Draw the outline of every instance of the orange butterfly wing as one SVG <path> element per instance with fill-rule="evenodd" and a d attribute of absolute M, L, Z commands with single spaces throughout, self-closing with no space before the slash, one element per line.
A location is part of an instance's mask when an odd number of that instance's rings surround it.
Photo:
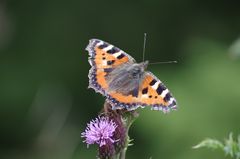
<path fill-rule="evenodd" d="M 141 86 L 141 90 L 139 92 L 139 104 L 143 106 L 152 106 L 152 109 L 157 110 L 162 110 L 163 112 L 167 112 L 171 110 L 172 109 L 176 109 L 177 105 L 175 98 L 172 95 L 165 85 L 156 77 L 150 72 L 146 72 L 146 74 L 144 78 Z"/>
<path fill-rule="evenodd" d="M 115 92 L 111 93 L 107 96 L 108 98 L 108 102 L 110 102 L 113 106 L 113 108 L 118 109 L 125 108 L 129 110 L 133 110 L 140 106 L 141 107 L 150 106 L 155 110 L 161 110 L 164 112 L 168 112 L 172 109 L 176 109 L 176 101 L 169 91 L 162 82 L 151 73 L 147 71 L 143 79 L 140 84 L 140 88 L 137 97 L 130 95 L 127 96 L 120 93 Z"/>
<path fill-rule="evenodd" d="M 130 63 L 134 63 L 135 61 L 133 58 L 123 51 L 116 47 L 108 43 L 101 40 L 95 39 L 91 39 L 86 49 L 89 53 L 89 62 L 92 67 L 89 72 L 89 88 L 93 88 L 95 91 L 100 93 L 104 95 L 106 95 L 105 91 L 108 87 L 107 80 L 106 82 L 105 76 L 113 69 L 120 66 L 121 65 L 128 62 Z"/>

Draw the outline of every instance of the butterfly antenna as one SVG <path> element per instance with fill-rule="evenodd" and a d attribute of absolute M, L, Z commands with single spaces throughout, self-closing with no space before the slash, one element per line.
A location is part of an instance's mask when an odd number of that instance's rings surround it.
<path fill-rule="evenodd" d="M 168 61 L 164 62 L 159 62 L 149 63 L 149 65 L 158 64 L 166 64 L 177 63 L 177 61 Z"/>
<path fill-rule="evenodd" d="M 143 48 L 143 63 L 145 59 L 146 42 L 147 34 L 148 33 L 144 33 L 144 37 Z M 164 64 L 177 63 L 177 61 L 168 61 L 164 62 L 159 62 L 149 63 L 149 65 L 158 64 Z"/>
<path fill-rule="evenodd" d="M 145 59 L 145 53 L 146 43 L 146 39 L 147 35 L 148 34 L 144 33 L 144 37 L 143 48 L 143 63 Z"/>

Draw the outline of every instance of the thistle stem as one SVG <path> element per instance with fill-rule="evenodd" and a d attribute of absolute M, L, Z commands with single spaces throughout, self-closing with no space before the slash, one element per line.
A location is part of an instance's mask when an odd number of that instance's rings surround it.
<path fill-rule="evenodd" d="M 127 148 L 126 146 L 120 153 L 120 158 L 118 159 L 125 159 Z"/>
<path fill-rule="evenodd" d="M 112 110 L 112 106 L 107 102 L 105 100 L 103 111 L 104 114 L 108 116 L 115 116 L 120 117 L 121 122 L 124 126 L 126 131 L 125 132 L 125 138 L 124 145 L 118 153 L 113 156 L 113 159 L 124 159 L 126 158 L 126 154 L 128 146 L 129 146 L 131 141 L 129 135 L 128 136 L 129 130 L 132 124 L 137 118 L 139 116 L 137 112 L 135 111 L 129 111 L 124 109 L 118 110 Z"/>
<path fill-rule="evenodd" d="M 130 113 L 125 113 L 127 114 L 126 117 L 127 115 L 126 125 L 127 129 L 126 130 L 126 136 L 125 147 L 121 150 L 120 154 L 120 158 L 118 159 L 125 159 L 126 155 L 127 149 L 131 141 L 129 135 L 128 136 L 129 130 L 132 124 L 136 119 L 139 115 L 138 114 L 137 112 L 128 112 Z"/>

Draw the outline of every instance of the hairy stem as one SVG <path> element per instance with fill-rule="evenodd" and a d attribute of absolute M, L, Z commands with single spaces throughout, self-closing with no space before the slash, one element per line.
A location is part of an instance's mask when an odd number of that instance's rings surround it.
<path fill-rule="evenodd" d="M 129 130 L 132 124 L 136 119 L 139 116 L 137 112 L 135 111 L 129 111 L 125 109 L 117 110 L 112 110 L 112 106 L 107 102 L 105 101 L 104 105 L 103 112 L 106 116 L 112 117 L 114 119 L 118 121 L 120 121 L 120 126 L 121 124 L 124 128 L 125 127 L 124 135 L 125 137 L 123 146 L 119 149 L 121 150 L 117 150 L 117 152 L 114 156 L 113 159 L 124 159 L 126 158 L 126 154 L 128 147 L 129 146 L 131 141 L 129 135 L 128 136 Z"/>
<path fill-rule="evenodd" d="M 129 145 L 131 141 L 129 135 L 128 136 L 129 130 L 132 124 L 136 119 L 138 117 L 138 113 L 134 112 L 131 112 L 126 115 L 127 116 L 126 125 L 127 130 L 126 128 L 126 134 L 125 145 L 123 149 L 122 149 L 120 153 L 120 158 L 118 159 L 125 159 L 127 150 Z"/>

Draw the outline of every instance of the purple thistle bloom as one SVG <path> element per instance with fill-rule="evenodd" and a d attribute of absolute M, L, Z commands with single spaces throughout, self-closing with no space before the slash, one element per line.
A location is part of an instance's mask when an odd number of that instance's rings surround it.
<path fill-rule="evenodd" d="M 108 117 L 99 117 L 94 120 L 92 120 L 88 125 L 87 123 L 87 128 L 84 130 L 86 131 L 81 134 L 81 137 L 86 138 L 84 141 L 88 146 L 91 144 L 97 143 L 100 147 L 107 144 L 117 142 L 113 138 L 114 133 L 117 127 L 116 123 L 111 120 L 110 121 Z"/>

